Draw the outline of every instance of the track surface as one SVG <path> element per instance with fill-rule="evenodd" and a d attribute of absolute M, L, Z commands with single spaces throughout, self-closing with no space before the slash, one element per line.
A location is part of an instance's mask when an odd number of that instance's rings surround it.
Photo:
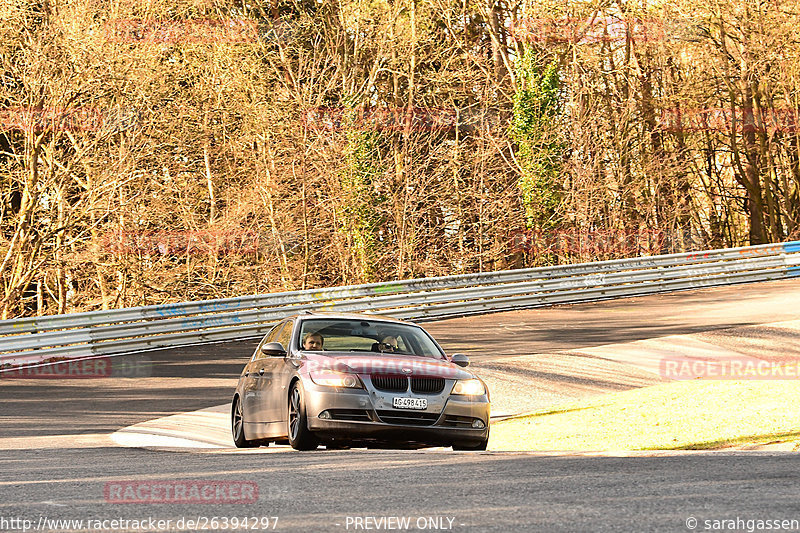
<path fill-rule="evenodd" d="M 404 452 L 319 452 L 312 454 L 204 455 L 125 449 L 98 449 L 90 450 L 66 450 L 48 460 L 56 452 L 16 451 L 2 454 L 0 516 L 28 517 L 36 523 L 40 516 L 68 519 L 144 518 L 173 519 L 202 516 L 279 516 L 277 531 L 355 531 L 346 527 L 349 516 L 454 517 L 452 532 L 509 531 L 688 531 L 684 523 L 690 516 L 699 519 L 748 518 L 752 519 L 799 518 L 797 456 L 692 455 L 679 457 L 635 458 L 539 457 L 534 456 Z M 217 479 L 257 481 L 261 498 L 257 505 L 114 505 L 103 502 L 103 486 L 108 480 L 149 479 Z"/>
<path fill-rule="evenodd" d="M 14 530 L 2 518 L 77 518 L 108 518 L 259 515 L 280 516 L 277 531 L 358 531 L 346 517 L 399 516 L 412 517 L 453 517 L 452 531 L 689 531 L 684 522 L 691 516 L 700 520 L 696 530 L 704 530 L 704 520 L 800 518 L 800 459 L 795 455 L 688 454 L 671 457 L 585 457 L 512 454 L 346 450 L 308 453 L 205 454 L 115 448 L 103 435 L 144 420 L 228 402 L 239 373 L 254 344 L 250 341 L 143 353 L 152 366 L 151 377 L 68 380 L 0 380 L 0 530 Z M 509 355 L 548 353 L 649 338 L 800 318 L 800 281 L 785 281 L 449 320 L 425 325 L 449 352 L 466 351 L 478 362 Z M 253 505 L 166 504 L 153 505 L 111 504 L 104 501 L 103 488 L 107 480 L 184 479 L 257 481 L 260 499 Z"/>

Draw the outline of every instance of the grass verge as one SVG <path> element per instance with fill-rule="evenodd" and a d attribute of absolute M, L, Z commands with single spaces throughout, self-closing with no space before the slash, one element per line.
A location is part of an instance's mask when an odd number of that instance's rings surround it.
<path fill-rule="evenodd" d="M 557 410 L 550 410 L 497 422 L 492 425 L 489 450 L 548 451 L 657 450 L 670 449 L 713 449 L 752 444 L 769 444 L 777 442 L 797 442 L 796 450 L 800 445 L 800 380 L 768 380 L 726 381 L 693 380 L 670 383 L 604 395 L 598 398 L 569 405 Z"/>

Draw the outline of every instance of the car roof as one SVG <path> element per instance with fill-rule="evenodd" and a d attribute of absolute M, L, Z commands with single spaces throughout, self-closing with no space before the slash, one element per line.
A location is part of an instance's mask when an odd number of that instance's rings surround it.
<path fill-rule="evenodd" d="M 326 319 L 357 320 L 361 320 L 378 321 L 392 323 L 399 323 L 413 326 L 417 326 L 417 324 L 388 316 L 376 315 L 364 313 L 338 313 L 316 312 L 309 311 L 305 313 L 296 315 L 295 316 L 301 320 L 312 319 Z"/>

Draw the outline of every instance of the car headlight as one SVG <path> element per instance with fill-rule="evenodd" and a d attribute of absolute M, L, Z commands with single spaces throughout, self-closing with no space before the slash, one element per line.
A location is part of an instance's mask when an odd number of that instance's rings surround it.
<path fill-rule="evenodd" d="M 355 388 L 363 388 L 363 385 L 357 375 L 348 373 L 333 371 L 324 371 L 313 371 L 309 374 L 313 382 L 319 385 L 332 387 Z"/>
<path fill-rule="evenodd" d="M 465 380 L 458 380 L 453 387 L 452 394 L 459 395 L 463 395 L 476 396 L 485 394 L 485 388 L 482 382 L 477 379 L 467 379 Z"/>

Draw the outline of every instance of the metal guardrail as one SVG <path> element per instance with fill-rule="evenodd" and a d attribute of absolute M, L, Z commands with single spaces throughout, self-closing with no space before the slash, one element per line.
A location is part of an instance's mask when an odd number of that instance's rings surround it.
<path fill-rule="evenodd" d="M 568 265 L 419 279 L 191 302 L 0 321 L 0 363 L 17 363 L 57 358 L 68 358 L 115 354 L 146 349 L 262 336 L 279 319 L 306 310 L 337 312 L 365 312 L 420 321 L 522 308 L 651 294 L 661 292 L 760 281 L 774 280 L 800 276 L 800 241 L 785 243 Z"/>

